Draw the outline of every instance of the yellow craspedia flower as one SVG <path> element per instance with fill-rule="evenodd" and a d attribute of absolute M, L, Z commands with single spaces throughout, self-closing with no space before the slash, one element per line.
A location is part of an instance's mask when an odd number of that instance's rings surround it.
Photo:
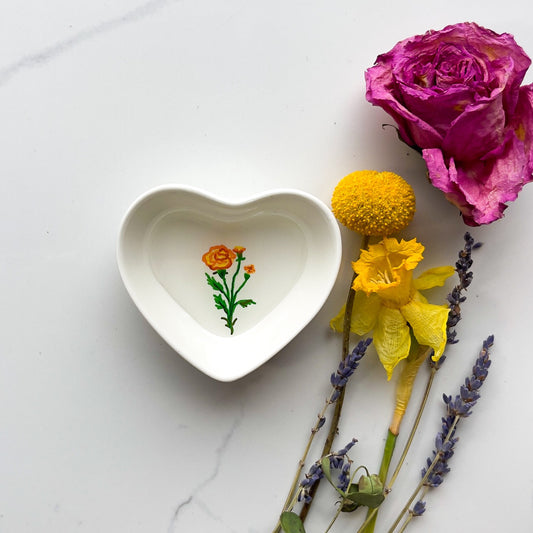
<path fill-rule="evenodd" d="M 372 170 L 360 170 L 346 176 L 337 184 L 332 197 L 332 210 L 338 221 L 345 226 L 364 235 L 373 236 L 388 236 L 401 230 L 409 224 L 415 214 L 415 196 L 412 188 L 403 178 L 391 172 L 380 172 Z"/>
<path fill-rule="evenodd" d="M 430 304 L 419 291 L 443 285 L 446 279 L 454 273 L 454 268 L 450 266 L 437 267 L 426 271 L 413 280 L 413 271 L 423 258 L 424 246 L 414 239 L 407 241 L 384 237 L 382 241 L 361 252 L 361 258 L 352 265 L 357 274 L 352 287 L 356 291 L 351 320 L 351 331 L 359 335 L 364 335 L 373 332 L 374 345 L 380 360 L 386 371 L 389 380 L 395 366 L 409 355 L 411 344 L 411 332 L 420 345 L 431 347 L 434 351 L 433 360 L 437 361 L 443 353 L 446 342 L 446 327 L 449 310 L 448 306 Z M 339 332 L 343 330 L 344 309 L 330 322 L 331 327 Z"/>

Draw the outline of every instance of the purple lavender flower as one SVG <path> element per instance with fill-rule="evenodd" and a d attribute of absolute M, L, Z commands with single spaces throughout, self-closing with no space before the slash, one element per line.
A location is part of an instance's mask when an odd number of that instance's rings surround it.
<path fill-rule="evenodd" d="M 366 352 L 367 347 L 372 343 L 372 338 L 368 338 L 360 341 L 354 349 L 345 359 L 340 362 L 336 372 L 331 375 L 330 381 L 335 390 L 330 399 L 330 403 L 334 403 L 338 398 L 341 389 L 346 386 L 348 379 L 351 377 L 358 366 L 360 361 Z"/>
<path fill-rule="evenodd" d="M 447 410 L 447 416 L 442 419 L 442 427 L 435 440 L 435 448 L 433 452 L 433 457 L 426 460 L 427 466 L 422 471 L 422 478 L 429 472 L 424 485 L 431 487 L 438 487 L 442 482 L 444 477 L 450 470 L 447 463 L 454 453 L 454 447 L 458 440 L 455 436 L 458 420 L 470 416 L 472 409 L 480 397 L 479 390 L 486 379 L 491 362 L 489 355 L 489 351 L 494 342 L 494 338 L 491 334 L 483 343 L 483 347 L 472 369 L 472 376 L 466 378 L 464 384 L 460 388 L 460 393 L 454 397 L 443 395 L 444 402 Z"/>
<path fill-rule="evenodd" d="M 468 288 L 472 281 L 473 275 L 471 269 L 473 262 L 471 255 L 472 251 L 482 246 L 482 243 L 476 243 L 468 231 L 464 236 L 465 245 L 458 255 L 458 260 L 455 265 L 459 280 L 459 284 L 454 287 L 447 297 L 450 310 L 447 323 L 447 341 L 450 345 L 459 342 L 456 338 L 457 332 L 453 329 L 461 318 L 461 312 L 460 305 L 466 300 L 466 296 L 462 296 L 462 292 Z"/>
<path fill-rule="evenodd" d="M 339 483 L 338 487 L 342 490 L 346 490 L 349 483 L 349 477 L 351 463 L 349 460 L 345 463 L 346 456 L 348 452 L 355 444 L 357 441 L 354 437 L 346 446 L 337 452 L 333 452 L 327 455 L 331 469 L 342 469 L 339 478 Z M 308 504 L 312 499 L 312 488 L 318 481 L 324 477 L 321 459 L 313 464 L 303 480 L 300 483 L 300 491 L 298 495 L 298 501 L 303 501 Z M 341 488 L 341 485 L 347 487 Z"/>
<path fill-rule="evenodd" d="M 411 514 L 416 517 L 421 516 L 425 511 L 425 502 L 419 500 L 414 506 L 412 510 L 411 509 Z"/>
<path fill-rule="evenodd" d="M 347 491 L 349 486 L 350 478 L 350 473 L 351 463 L 347 461 L 343 466 L 340 473 L 338 477 L 338 482 L 337 487 L 343 491 Z"/>
<path fill-rule="evenodd" d="M 314 484 L 320 479 L 324 477 L 324 473 L 321 465 L 319 460 L 310 467 L 310 468 L 304 479 L 300 483 L 300 487 L 301 489 L 298 495 L 298 501 L 303 501 L 309 503 L 312 499 L 310 492 Z"/>
<path fill-rule="evenodd" d="M 346 446 L 337 452 L 333 452 L 328 455 L 330 462 L 331 468 L 339 468 L 342 466 L 345 457 L 348 452 L 354 445 L 357 441 L 354 437 Z"/>

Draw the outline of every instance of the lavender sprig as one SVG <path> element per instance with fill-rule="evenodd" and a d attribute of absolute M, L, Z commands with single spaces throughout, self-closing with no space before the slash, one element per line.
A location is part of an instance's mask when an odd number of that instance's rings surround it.
<path fill-rule="evenodd" d="M 349 482 L 350 460 L 346 461 L 348 452 L 355 444 L 358 441 L 354 438 L 343 448 L 336 452 L 331 453 L 326 456 L 329 461 L 330 469 L 341 469 L 338 488 L 343 490 L 340 485 L 344 485 L 344 476 L 347 480 L 345 485 L 348 486 Z M 310 467 L 309 471 L 299 485 L 300 489 L 296 500 L 308 503 L 312 500 L 312 495 L 311 491 L 313 487 L 318 481 L 324 477 L 324 473 L 322 465 L 322 460 L 319 460 Z"/>
<path fill-rule="evenodd" d="M 462 295 L 463 291 L 467 289 L 471 283 L 473 278 L 473 273 L 471 269 L 473 262 L 471 255 L 473 250 L 482 246 L 482 243 L 476 242 L 468 231 L 464 236 L 465 245 L 458 255 L 458 260 L 455 264 L 457 274 L 459 278 L 459 282 L 447 296 L 450 310 L 447 323 L 447 344 L 454 344 L 458 342 L 456 338 L 457 333 L 454 328 L 461 319 L 461 310 L 460 305 L 466 300 L 466 296 Z"/>
<path fill-rule="evenodd" d="M 342 390 L 346 385 L 349 379 L 357 368 L 368 347 L 372 342 L 372 338 L 368 338 L 360 341 L 354 349 L 345 359 L 340 361 L 339 365 L 335 373 L 331 375 L 330 380 L 334 390 L 329 400 L 330 404 L 335 402 L 338 398 Z"/>
<path fill-rule="evenodd" d="M 423 478 L 427 478 L 424 484 L 433 487 L 440 486 L 444 475 L 449 472 L 448 461 L 454 453 L 453 449 L 458 439 L 454 437 L 458 420 L 470 416 L 473 408 L 480 396 L 479 390 L 486 379 L 491 362 L 489 355 L 489 350 L 495 340 L 493 334 L 483 342 L 483 346 L 472 370 L 472 376 L 465 379 L 465 383 L 460 388 L 460 393 L 453 398 L 443 394 L 443 399 L 447 409 L 447 416 L 442 419 L 442 430 L 438 434 L 435 441 L 435 449 L 433 453 L 433 459 L 427 458 L 427 467 L 422 472 Z M 432 470 L 428 472 L 429 468 L 435 461 Z"/>
<path fill-rule="evenodd" d="M 475 363 L 472 370 L 472 376 L 466 378 L 464 384 L 460 388 L 459 394 L 452 398 L 452 396 L 442 395 L 447 409 L 447 416 L 442 418 L 442 427 L 435 440 L 435 448 L 432 454 L 432 458 L 427 458 L 427 465 L 422 471 L 422 479 L 388 533 L 392 533 L 399 523 L 420 491 L 423 487 L 434 488 L 441 485 L 444 477 L 450 470 L 448 462 L 454 453 L 454 448 L 459 439 L 455 436 L 456 428 L 459 420 L 469 417 L 472 413 L 472 409 L 480 397 L 479 390 L 485 381 L 491 364 L 489 351 L 495 340 L 493 334 L 483 342 L 483 346 Z M 420 516 L 421 513 L 416 513 L 415 508 L 419 503 L 423 503 L 425 508 L 425 502 L 419 501 L 411 511 L 406 523 L 413 517 Z M 405 530 L 405 524 L 400 531 Z M 420 510 L 420 505 L 416 510 Z"/>
<path fill-rule="evenodd" d="M 333 388 L 332 392 L 326 400 L 323 409 L 318 415 L 317 421 L 311 430 L 311 434 L 306 445 L 304 452 L 298 464 L 297 470 L 290 489 L 284 504 L 283 511 L 291 509 L 295 499 L 294 496 L 297 489 L 299 477 L 304 466 L 314 437 L 326 421 L 325 413 L 328 407 L 333 404 L 338 400 L 350 377 L 353 375 L 372 340 L 370 337 L 366 339 L 361 340 L 347 357 L 340 361 L 335 373 L 331 374 L 330 381 Z M 308 488 L 309 491 L 320 480 L 318 476 Z M 279 520 L 274 530 L 274 532 L 279 531 Z M 307 504 L 312 498 L 305 500 Z"/>

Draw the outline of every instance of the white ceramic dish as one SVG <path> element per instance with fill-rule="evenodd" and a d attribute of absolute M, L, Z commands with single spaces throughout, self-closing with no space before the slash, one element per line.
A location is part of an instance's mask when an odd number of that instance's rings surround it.
<path fill-rule="evenodd" d="M 220 381 L 233 381 L 256 369 L 280 350 L 304 328 L 320 309 L 330 292 L 337 276 L 341 257 L 340 232 L 335 218 L 324 204 L 307 193 L 294 190 L 270 191 L 242 202 L 222 200 L 190 187 L 169 185 L 151 190 L 135 201 L 122 222 L 118 246 L 118 264 L 123 281 L 131 297 L 145 318 L 173 349 L 202 372 Z M 225 311 L 215 307 L 215 294 L 228 305 L 224 292 L 231 296 L 231 279 L 235 275 L 234 292 L 246 280 L 240 292 L 232 301 L 244 303 L 236 306 L 234 332 L 230 332 Z M 232 262 L 231 267 L 213 270 L 201 259 L 211 246 L 226 245 L 216 257 Z M 207 275 L 214 281 L 214 285 L 209 285 Z"/>

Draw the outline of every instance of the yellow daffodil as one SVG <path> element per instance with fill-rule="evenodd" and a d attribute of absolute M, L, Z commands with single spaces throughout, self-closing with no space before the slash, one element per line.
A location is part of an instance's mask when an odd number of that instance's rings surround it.
<path fill-rule="evenodd" d="M 363 250 L 359 260 L 351 264 L 358 275 L 355 279 L 352 288 L 356 291 L 351 322 L 351 330 L 358 335 L 364 335 L 373 331 L 374 345 L 389 380 L 396 365 L 409 355 L 411 344 L 411 332 L 419 344 L 434 349 L 433 361 L 437 361 L 443 353 L 446 342 L 446 326 L 449 310 L 447 306 L 429 304 L 426 299 L 419 291 L 443 285 L 445 280 L 454 273 L 454 268 L 450 266 L 432 268 L 413 280 L 413 271 L 423 258 L 424 246 L 414 239 L 409 241 L 399 240 L 393 238 L 385 238 L 377 244 L 370 245 L 368 250 Z M 338 315 L 330 323 L 331 327 L 337 331 L 343 331 L 344 308 Z"/>

